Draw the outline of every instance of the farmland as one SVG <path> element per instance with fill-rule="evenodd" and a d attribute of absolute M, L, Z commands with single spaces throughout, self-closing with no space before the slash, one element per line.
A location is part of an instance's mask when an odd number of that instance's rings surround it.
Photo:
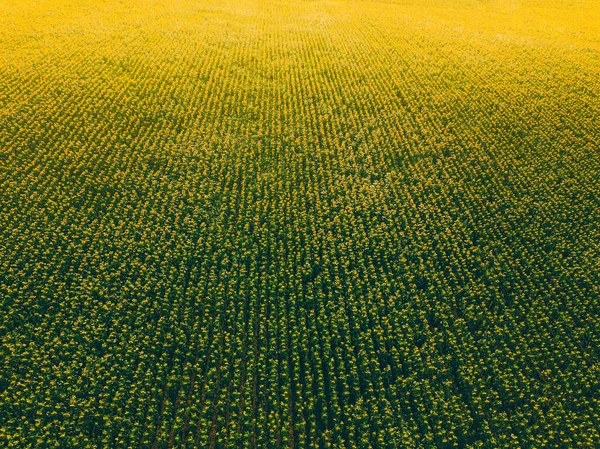
<path fill-rule="evenodd" d="M 543 448 L 600 447 L 600 11 L 594 0 L 399 0 L 395 1 L 135 0 L 3 0 L 0 4 L 0 446 L 53 448 Z"/>

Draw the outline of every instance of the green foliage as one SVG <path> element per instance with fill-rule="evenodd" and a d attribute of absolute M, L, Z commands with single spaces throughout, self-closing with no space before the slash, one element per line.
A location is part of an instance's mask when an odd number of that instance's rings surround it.
<path fill-rule="evenodd" d="M 400 1 L 283 2 L 194 0 L 106 2 L 99 0 L 33 2 L 6 0 L 0 7 L 0 447 L 297 448 L 543 448 L 600 447 L 600 155 L 598 41 L 587 3 L 535 2 Z"/>

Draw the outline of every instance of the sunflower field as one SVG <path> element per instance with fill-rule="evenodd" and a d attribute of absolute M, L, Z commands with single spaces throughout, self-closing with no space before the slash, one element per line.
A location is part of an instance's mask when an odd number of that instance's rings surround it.
<path fill-rule="evenodd" d="M 478 448 L 600 448 L 600 6 L 596 0 L 1 0 L 0 5 L 0 448 L 287 448 L 291 449 Z"/>

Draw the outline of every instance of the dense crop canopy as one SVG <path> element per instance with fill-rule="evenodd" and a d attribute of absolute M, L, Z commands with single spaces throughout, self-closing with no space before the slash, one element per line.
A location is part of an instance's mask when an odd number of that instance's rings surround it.
<path fill-rule="evenodd" d="M 545 448 L 600 447 L 600 23 L 595 0 L 399 0 L 395 1 L 133 0 L 3 0 L 0 4 L 0 447 L 396 448 L 433 447 Z"/>

